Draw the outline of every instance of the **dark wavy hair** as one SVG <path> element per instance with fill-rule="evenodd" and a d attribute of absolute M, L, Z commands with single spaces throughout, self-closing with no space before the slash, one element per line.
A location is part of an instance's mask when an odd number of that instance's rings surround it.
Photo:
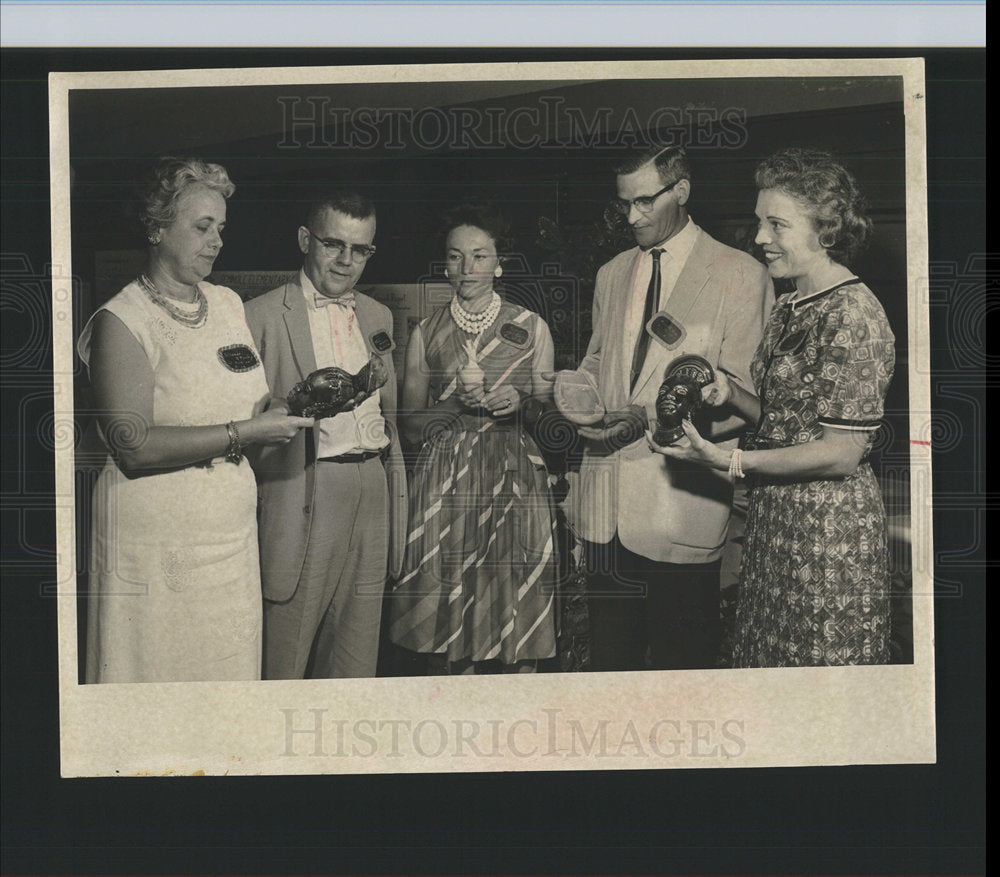
<path fill-rule="evenodd" d="M 792 197 L 806 209 L 811 216 L 821 244 L 833 261 L 846 265 L 868 244 L 873 224 L 867 214 L 867 205 L 853 175 L 829 153 L 819 150 L 793 147 L 782 150 L 763 160 L 756 168 L 755 181 L 758 189 L 777 189 Z"/>
<path fill-rule="evenodd" d="M 236 189 L 223 166 L 195 158 L 164 157 L 154 168 L 150 180 L 143 188 L 139 197 L 139 220 L 148 239 L 152 239 L 160 229 L 167 227 L 175 221 L 177 212 L 177 202 L 185 190 L 198 184 L 219 193 L 226 199 L 230 198 Z"/>
<path fill-rule="evenodd" d="M 471 226 L 486 232 L 494 242 L 498 256 L 502 257 L 512 251 L 513 245 L 510 222 L 501 212 L 486 202 L 468 202 L 457 205 L 446 213 L 441 224 L 442 250 L 446 244 L 447 238 L 451 231 L 462 226 Z"/>

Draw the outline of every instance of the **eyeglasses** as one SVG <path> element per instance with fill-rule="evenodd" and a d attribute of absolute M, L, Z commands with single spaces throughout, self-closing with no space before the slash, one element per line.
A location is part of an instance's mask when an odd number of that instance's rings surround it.
<path fill-rule="evenodd" d="M 646 214 L 650 213 L 654 207 L 654 203 L 659 196 L 673 189 L 681 180 L 679 179 L 671 183 L 652 195 L 643 196 L 630 200 L 617 198 L 612 201 L 612 206 L 616 211 L 622 215 L 627 216 L 633 206 L 641 213 Z"/>
<path fill-rule="evenodd" d="M 348 252 L 353 263 L 357 264 L 365 262 L 373 256 L 376 251 L 375 245 L 357 244 L 350 244 L 338 239 L 320 238 L 307 227 L 305 227 L 310 236 L 323 246 L 325 253 L 332 258 L 339 258 L 343 253 Z"/>

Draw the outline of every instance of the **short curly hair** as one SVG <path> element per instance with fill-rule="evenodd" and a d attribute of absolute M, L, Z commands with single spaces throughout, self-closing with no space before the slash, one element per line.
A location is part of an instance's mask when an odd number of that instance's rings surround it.
<path fill-rule="evenodd" d="M 191 186 L 200 185 L 217 192 L 227 199 L 234 193 L 235 187 L 223 166 L 194 158 L 181 158 L 168 157 L 161 159 L 153 170 L 151 179 L 140 194 L 139 219 L 148 239 L 152 239 L 159 230 L 172 224 L 176 219 L 178 199 Z"/>
<path fill-rule="evenodd" d="M 446 243 L 448 235 L 455 229 L 464 226 L 475 227 L 487 233 L 494 242 L 499 257 L 510 253 L 513 248 L 513 240 L 510 223 L 504 215 L 490 204 L 476 201 L 459 204 L 446 213 L 441 224 L 442 247 Z"/>
<path fill-rule="evenodd" d="M 868 244 L 872 229 L 872 222 L 867 213 L 867 205 L 853 175 L 829 153 L 821 150 L 794 147 L 779 151 L 760 162 L 756 169 L 755 180 L 758 189 L 777 189 L 792 197 L 804 207 L 812 217 L 821 244 L 833 261 L 846 265 Z"/>

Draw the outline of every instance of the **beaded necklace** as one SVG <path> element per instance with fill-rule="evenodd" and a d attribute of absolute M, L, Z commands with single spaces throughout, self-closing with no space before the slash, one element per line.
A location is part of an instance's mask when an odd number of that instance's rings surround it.
<path fill-rule="evenodd" d="M 172 300 L 161 294 L 146 274 L 141 274 L 138 279 L 139 284 L 149 299 L 169 314 L 176 321 L 190 328 L 199 328 L 205 324 L 207 318 L 208 302 L 200 288 L 195 286 L 197 307 L 194 311 L 186 310 L 174 304 Z"/>
<path fill-rule="evenodd" d="M 459 328 L 466 333 L 474 335 L 481 335 L 493 324 L 499 313 L 502 301 L 499 295 L 494 291 L 491 297 L 490 303 L 483 311 L 474 314 L 467 311 L 460 305 L 457 296 L 453 297 L 450 303 L 450 312 L 453 319 Z"/>

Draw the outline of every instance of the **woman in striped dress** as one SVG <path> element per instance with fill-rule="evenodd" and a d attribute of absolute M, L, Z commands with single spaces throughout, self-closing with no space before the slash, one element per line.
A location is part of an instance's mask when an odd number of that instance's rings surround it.
<path fill-rule="evenodd" d="M 553 369 L 553 346 L 548 326 L 537 314 L 502 299 L 492 286 L 502 273 L 500 255 L 506 241 L 504 222 L 488 208 L 465 204 L 448 217 L 446 245 L 447 276 L 454 291 L 453 299 L 415 327 L 408 344 L 400 422 L 405 435 L 421 448 L 410 493 L 410 529 L 403 572 L 391 596 L 391 641 L 413 651 L 441 656 L 449 673 L 474 673 L 487 661 L 499 662 L 505 672 L 533 672 L 538 660 L 555 656 L 555 560 L 553 550 L 553 513 L 544 464 L 539 450 L 520 424 L 519 411 L 527 397 L 551 395 L 551 385 L 540 376 Z"/>

